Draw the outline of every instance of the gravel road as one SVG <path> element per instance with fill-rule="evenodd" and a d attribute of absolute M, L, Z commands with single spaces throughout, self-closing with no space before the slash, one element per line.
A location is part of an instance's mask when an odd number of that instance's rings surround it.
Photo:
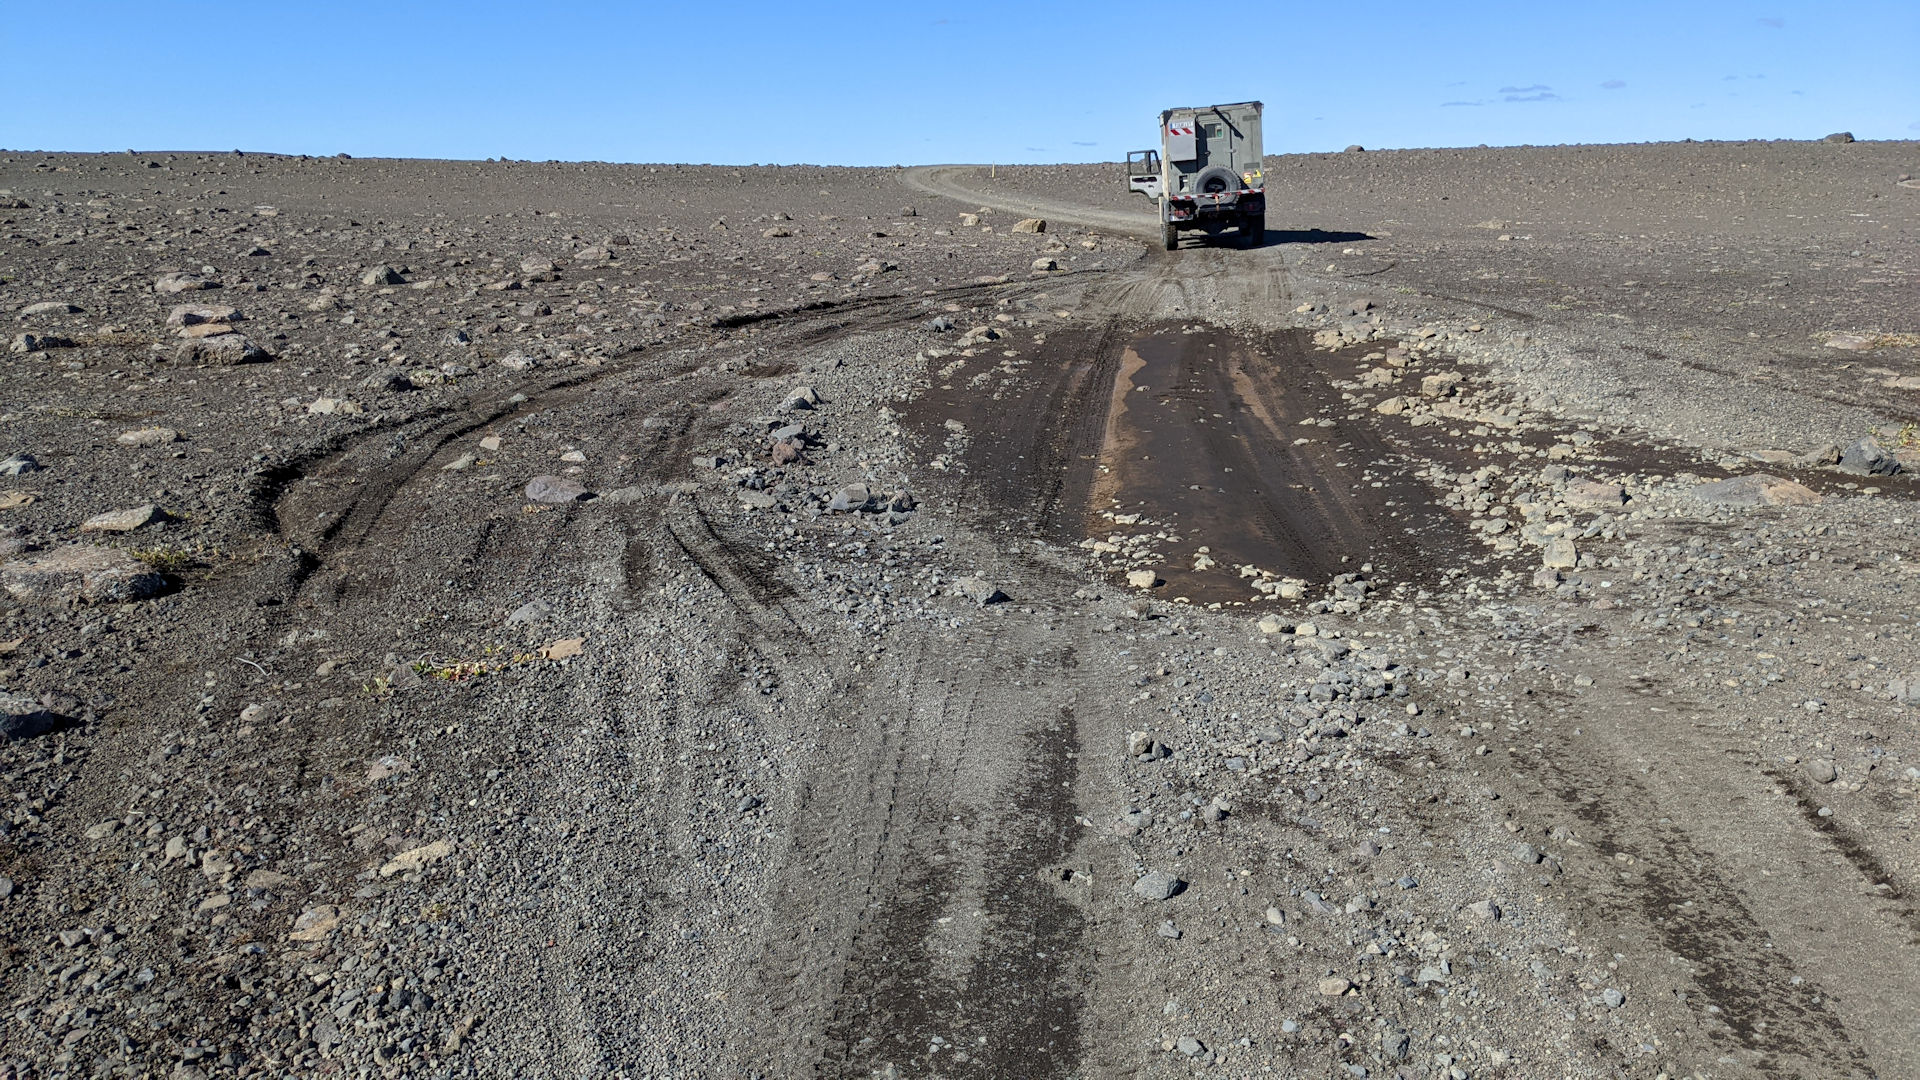
<path fill-rule="evenodd" d="M 1113 167 L 857 169 L 0 153 L 0 305 L 17 322 L 0 368 L 0 949 L 0 1076 L 1262 1077 L 1893 1077 L 1920 1074 L 1914 824 L 1920 797 L 1914 483 L 1920 340 L 1911 319 L 1920 192 L 1902 185 L 1920 146 L 1777 143 L 1431 151 L 1276 158 L 1268 244 L 1161 251 Z"/>

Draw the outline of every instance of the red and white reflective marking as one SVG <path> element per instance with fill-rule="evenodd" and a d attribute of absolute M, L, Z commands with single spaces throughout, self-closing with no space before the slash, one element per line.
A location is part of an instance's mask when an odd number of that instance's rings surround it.
<path fill-rule="evenodd" d="M 1167 130 L 1169 135 L 1182 136 L 1189 136 L 1195 134 L 1195 128 L 1190 125 L 1169 125 Z"/>

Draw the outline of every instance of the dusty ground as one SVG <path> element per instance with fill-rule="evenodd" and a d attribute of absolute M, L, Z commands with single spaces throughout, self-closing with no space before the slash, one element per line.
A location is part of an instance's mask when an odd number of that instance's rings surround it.
<path fill-rule="evenodd" d="M 1913 324 L 1920 146 L 1885 144 L 1682 144 L 1275 157 L 1266 246 L 1153 252 L 1117 168 L 867 170 L 0 154 L 0 308 L 14 313 L 1 407 L 0 563 L 0 800 L 0 1075 L 843 1077 L 1899 1077 L 1920 1074 L 1916 872 L 1915 434 L 1920 348 Z"/>

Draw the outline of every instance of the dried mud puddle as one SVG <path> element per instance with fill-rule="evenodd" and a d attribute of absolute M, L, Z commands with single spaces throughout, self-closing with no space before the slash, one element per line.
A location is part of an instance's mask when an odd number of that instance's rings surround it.
<path fill-rule="evenodd" d="M 1299 331 L 1249 338 L 1211 327 L 1158 324 L 1136 330 L 1058 334 L 1032 351 L 1035 362 L 996 384 L 952 378 L 953 361 L 935 363 L 946 376 L 908 414 L 925 447 L 946 449 L 942 461 L 999 514 L 1019 517 L 1035 531 L 1088 550 L 1094 564 L 1120 582 L 1131 572 L 1152 571 L 1155 595 L 1197 603 L 1241 604 L 1265 598 L 1294 599 L 1340 575 L 1362 573 L 1385 581 L 1427 584 L 1479 549 L 1460 522 L 1433 504 L 1433 493 L 1370 419 L 1350 420 L 1327 366 L 1346 362 L 1312 352 Z"/>

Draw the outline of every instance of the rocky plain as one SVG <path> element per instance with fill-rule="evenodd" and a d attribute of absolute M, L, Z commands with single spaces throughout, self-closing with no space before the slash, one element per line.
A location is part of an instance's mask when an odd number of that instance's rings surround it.
<path fill-rule="evenodd" d="M 0 722 L 0 1077 L 820 1077 L 1893 1078 L 1920 1075 L 1920 731 L 1915 473 L 1920 470 L 1920 144 L 1841 141 L 1379 151 L 1268 158 L 1269 233 L 1253 251 L 1194 235 L 1169 253 L 1116 165 L 891 169 L 367 160 L 232 153 L 0 154 Z"/>

